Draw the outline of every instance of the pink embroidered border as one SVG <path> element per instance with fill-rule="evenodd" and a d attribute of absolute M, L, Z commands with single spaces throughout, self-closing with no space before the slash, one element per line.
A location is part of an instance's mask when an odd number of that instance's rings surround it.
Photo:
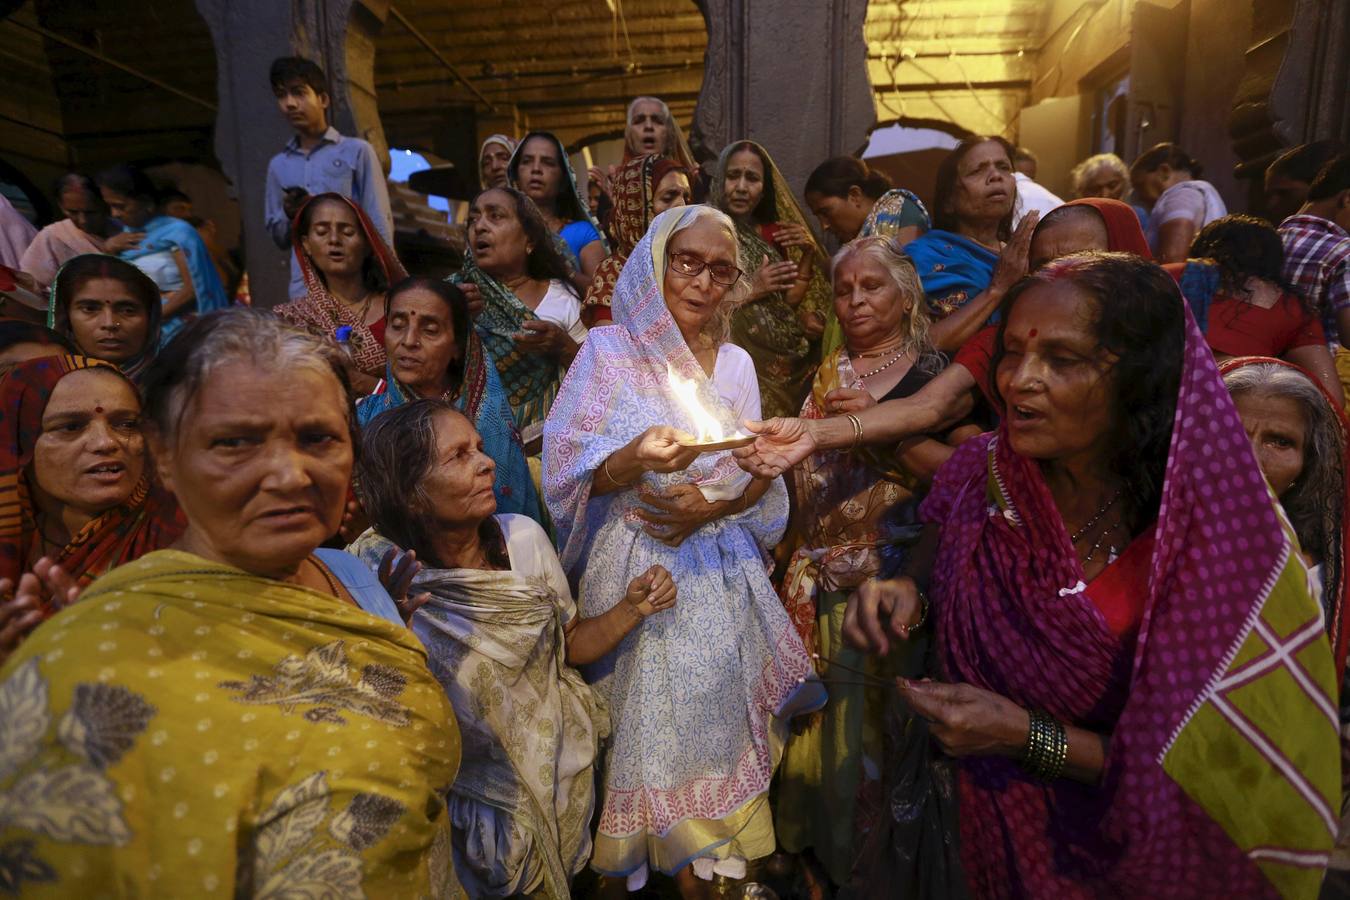
<path fill-rule="evenodd" d="M 773 771 L 766 723 L 808 674 L 812 666 L 791 626 L 784 628 L 776 642 L 774 655 L 754 688 L 754 703 L 765 714 L 753 718 L 751 744 L 740 757 L 728 777 L 694 779 L 670 791 L 645 786 L 632 790 L 607 790 L 598 831 L 610 836 L 626 837 L 644 830 L 663 836 L 681 821 L 692 818 L 716 820 L 725 817 L 768 788 Z"/>

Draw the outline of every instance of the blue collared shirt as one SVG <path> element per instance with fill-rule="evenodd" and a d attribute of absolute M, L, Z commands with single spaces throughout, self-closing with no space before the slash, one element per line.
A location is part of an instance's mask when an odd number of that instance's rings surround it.
<path fill-rule="evenodd" d="M 358 138 L 343 136 L 331 125 L 316 147 L 307 152 L 300 149 L 298 136 L 291 139 L 282 151 L 272 158 L 268 167 L 265 197 L 265 225 L 278 247 L 288 251 L 291 247 L 290 223 L 283 212 L 284 188 L 301 187 L 311 196 L 331 191 L 351 198 L 364 210 L 386 242 L 392 247 L 393 222 L 385 176 L 375 152 L 369 143 Z M 289 297 L 294 298 L 306 294 L 298 262 L 291 253 L 291 278 Z"/>

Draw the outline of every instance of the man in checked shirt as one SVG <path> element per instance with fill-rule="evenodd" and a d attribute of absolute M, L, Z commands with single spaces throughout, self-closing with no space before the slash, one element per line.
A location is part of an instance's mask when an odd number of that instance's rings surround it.
<path fill-rule="evenodd" d="M 1319 312 L 1329 341 L 1336 356 L 1337 368 L 1343 386 L 1350 391 L 1350 327 L 1350 153 L 1343 153 L 1323 167 L 1310 187 L 1307 200 L 1298 213 L 1284 220 L 1279 229 L 1285 247 L 1284 276 L 1287 281 L 1298 288 Z"/>

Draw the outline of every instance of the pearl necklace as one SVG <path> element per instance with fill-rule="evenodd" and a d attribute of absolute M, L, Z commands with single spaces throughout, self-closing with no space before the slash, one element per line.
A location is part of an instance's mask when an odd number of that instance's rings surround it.
<path fill-rule="evenodd" d="M 908 355 L 907 349 L 902 349 L 897 354 L 884 364 L 873 370 L 864 374 L 855 373 L 859 379 L 866 379 L 874 376 L 889 368 Z"/>

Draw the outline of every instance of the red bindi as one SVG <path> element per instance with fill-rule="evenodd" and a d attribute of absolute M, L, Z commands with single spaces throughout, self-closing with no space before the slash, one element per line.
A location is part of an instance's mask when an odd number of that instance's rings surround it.
<path fill-rule="evenodd" d="M 95 411 L 96 414 L 102 414 L 104 411 L 102 407 L 100 406 L 96 406 Z"/>
<path fill-rule="evenodd" d="M 1029 335 L 1030 338 L 1035 338 L 1038 334 L 1038 330 L 1033 328 L 1030 332 Z"/>

